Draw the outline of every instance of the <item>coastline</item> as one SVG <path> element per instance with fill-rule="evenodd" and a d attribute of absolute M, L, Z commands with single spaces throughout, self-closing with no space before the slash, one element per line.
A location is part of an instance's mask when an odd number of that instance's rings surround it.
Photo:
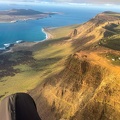
<path fill-rule="evenodd" d="M 48 32 L 48 28 L 44 28 L 42 28 L 42 32 L 46 35 L 46 38 L 43 40 L 41 40 L 43 41 L 53 38 L 53 36 Z M 51 28 L 49 28 L 49 29 L 53 29 Z M 40 41 L 40 42 L 41 42 L 41 41 Z"/>
<path fill-rule="evenodd" d="M 9 44 L 10 45 L 8 47 L 4 47 L 4 49 L 0 48 L 0 54 L 5 54 L 5 53 L 17 51 L 22 50 L 26 50 L 31 48 L 35 45 L 50 39 L 54 37 L 49 33 L 49 29 L 54 29 L 52 28 L 43 28 L 41 29 L 44 34 L 46 35 L 45 39 L 39 41 L 35 41 L 31 42 L 27 41 L 18 40 L 14 43 Z M 8 44 L 4 44 L 4 46 L 7 45 L 8 45 Z"/>

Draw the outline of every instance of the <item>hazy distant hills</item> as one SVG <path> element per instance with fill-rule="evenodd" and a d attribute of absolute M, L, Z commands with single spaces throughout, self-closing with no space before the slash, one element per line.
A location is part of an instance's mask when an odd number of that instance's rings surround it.
<path fill-rule="evenodd" d="M 13 10 L 0 11 L 0 22 L 15 22 L 21 20 L 37 19 L 48 17 L 49 15 L 53 15 L 58 13 L 48 12 L 50 13 L 45 13 L 37 11 L 30 9 L 11 9 Z"/>
<path fill-rule="evenodd" d="M 0 15 L 32 15 L 41 14 L 45 14 L 45 13 L 37 11 L 30 9 L 11 9 L 13 10 L 1 11 L 0 10 Z"/>

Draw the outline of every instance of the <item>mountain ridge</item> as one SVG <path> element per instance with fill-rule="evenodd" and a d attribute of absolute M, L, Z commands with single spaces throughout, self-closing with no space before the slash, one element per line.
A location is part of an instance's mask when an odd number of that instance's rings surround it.
<path fill-rule="evenodd" d="M 73 47 L 74 54 L 71 55 L 66 59 L 64 68 L 59 72 L 55 75 L 49 77 L 39 86 L 30 93 L 35 99 L 38 104 L 38 109 L 41 113 L 42 119 L 45 120 L 51 119 L 56 120 L 60 119 L 73 120 L 85 120 L 83 119 L 91 120 L 96 119 L 94 120 L 99 120 L 114 119 L 119 120 L 120 116 L 119 111 L 119 96 L 118 98 L 119 91 L 120 81 L 119 83 L 120 75 L 119 76 L 120 66 L 115 66 L 114 63 L 113 58 L 109 59 L 106 57 L 110 54 L 115 54 L 119 56 L 120 52 L 109 48 L 104 46 L 100 43 L 101 39 L 109 37 L 119 33 L 114 32 L 109 29 L 106 29 L 105 26 L 110 25 L 114 23 L 117 26 L 119 26 L 119 17 L 108 15 L 108 13 L 102 13 L 97 15 L 97 16 L 86 23 L 75 28 L 73 30 L 69 35 L 68 33 L 69 38 L 64 41 L 71 43 Z M 40 92 L 35 95 L 36 91 Z M 64 42 L 63 40 L 63 44 L 67 44 Z"/>
<path fill-rule="evenodd" d="M 11 77 L 3 77 L 0 81 L 1 89 L 0 93 L 1 97 L 3 97 L 9 94 L 8 91 L 12 92 L 17 91 L 24 91 L 29 93 L 34 99 L 37 105 L 38 110 L 40 117 L 44 120 L 63 120 L 61 119 L 70 120 L 102 120 L 111 119 L 120 120 L 120 100 L 119 95 L 120 87 L 120 77 L 119 73 L 120 69 L 120 53 L 119 49 L 115 50 L 116 46 L 116 43 L 119 43 L 120 23 L 119 15 L 106 13 L 101 13 L 96 16 L 84 24 L 52 29 L 45 29 L 50 33 L 52 37 L 48 40 L 44 41 L 40 43 L 34 44 L 29 47 L 23 46 L 24 43 L 19 44 L 18 50 L 16 45 L 11 48 L 15 52 L 11 53 L 9 60 L 11 64 L 16 58 L 21 62 L 14 66 L 12 65 L 13 69 L 19 69 L 18 73 Z M 4 91 L 8 82 L 9 86 L 14 82 L 15 89 L 7 87 L 6 91 Z M 17 81 L 22 84 L 20 87 L 17 82 Z M 26 52 L 26 54 L 23 52 L 31 50 L 31 52 Z M 25 58 L 29 58 L 28 63 Z M 25 60 L 23 65 L 22 60 Z M 0 64 L 3 62 L 0 60 Z"/>

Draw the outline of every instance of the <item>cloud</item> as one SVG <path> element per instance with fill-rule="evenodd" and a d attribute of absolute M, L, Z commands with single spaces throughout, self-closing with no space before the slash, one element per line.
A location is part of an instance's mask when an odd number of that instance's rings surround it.
<path fill-rule="evenodd" d="M 1 2 L 9 2 L 7 1 L 12 2 L 50 2 L 63 3 L 89 3 L 94 4 L 92 3 L 99 4 L 120 4 L 120 0 L 3 0 L 5 1 L 1 0 L 0 1 Z"/>
<path fill-rule="evenodd" d="M 120 0 L 53 0 L 51 1 L 58 2 L 63 2 L 76 3 L 104 3 L 113 4 L 120 3 Z"/>

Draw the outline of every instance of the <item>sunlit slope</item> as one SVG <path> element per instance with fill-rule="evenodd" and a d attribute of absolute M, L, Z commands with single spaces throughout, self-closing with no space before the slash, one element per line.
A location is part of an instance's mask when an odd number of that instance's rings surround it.
<path fill-rule="evenodd" d="M 120 74 L 119 76 L 120 69 L 120 65 L 119 67 L 120 62 L 119 58 L 120 54 L 120 51 L 109 47 L 101 42 L 108 39 L 109 39 L 115 36 L 118 37 L 119 35 L 118 30 L 119 32 L 119 24 L 120 20 L 119 18 L 119 14 L 115 15 L 117 13 L 109 12 L 105 12 L 98 15 L 94 18 L 87 22 L 72 29 L 70 33 L 68 34 L 69 38 L 66 42 L 62 42 L 63 46 L 66 43 L 71 43 L 72 49 L 73 47 L 73 52 L 65 61 L 63 69 L 55 74 L 47 77 L 44 81 L 33 90 L 30 93 L 34 98 L 37 104 L 38 109 L 39 113 L 43 120 L 50 120 L 48 119 L 55 120 L 63 119 L 70 120 L 120 120 L 120 100 L 119 96 L 120 92 Z"/>

